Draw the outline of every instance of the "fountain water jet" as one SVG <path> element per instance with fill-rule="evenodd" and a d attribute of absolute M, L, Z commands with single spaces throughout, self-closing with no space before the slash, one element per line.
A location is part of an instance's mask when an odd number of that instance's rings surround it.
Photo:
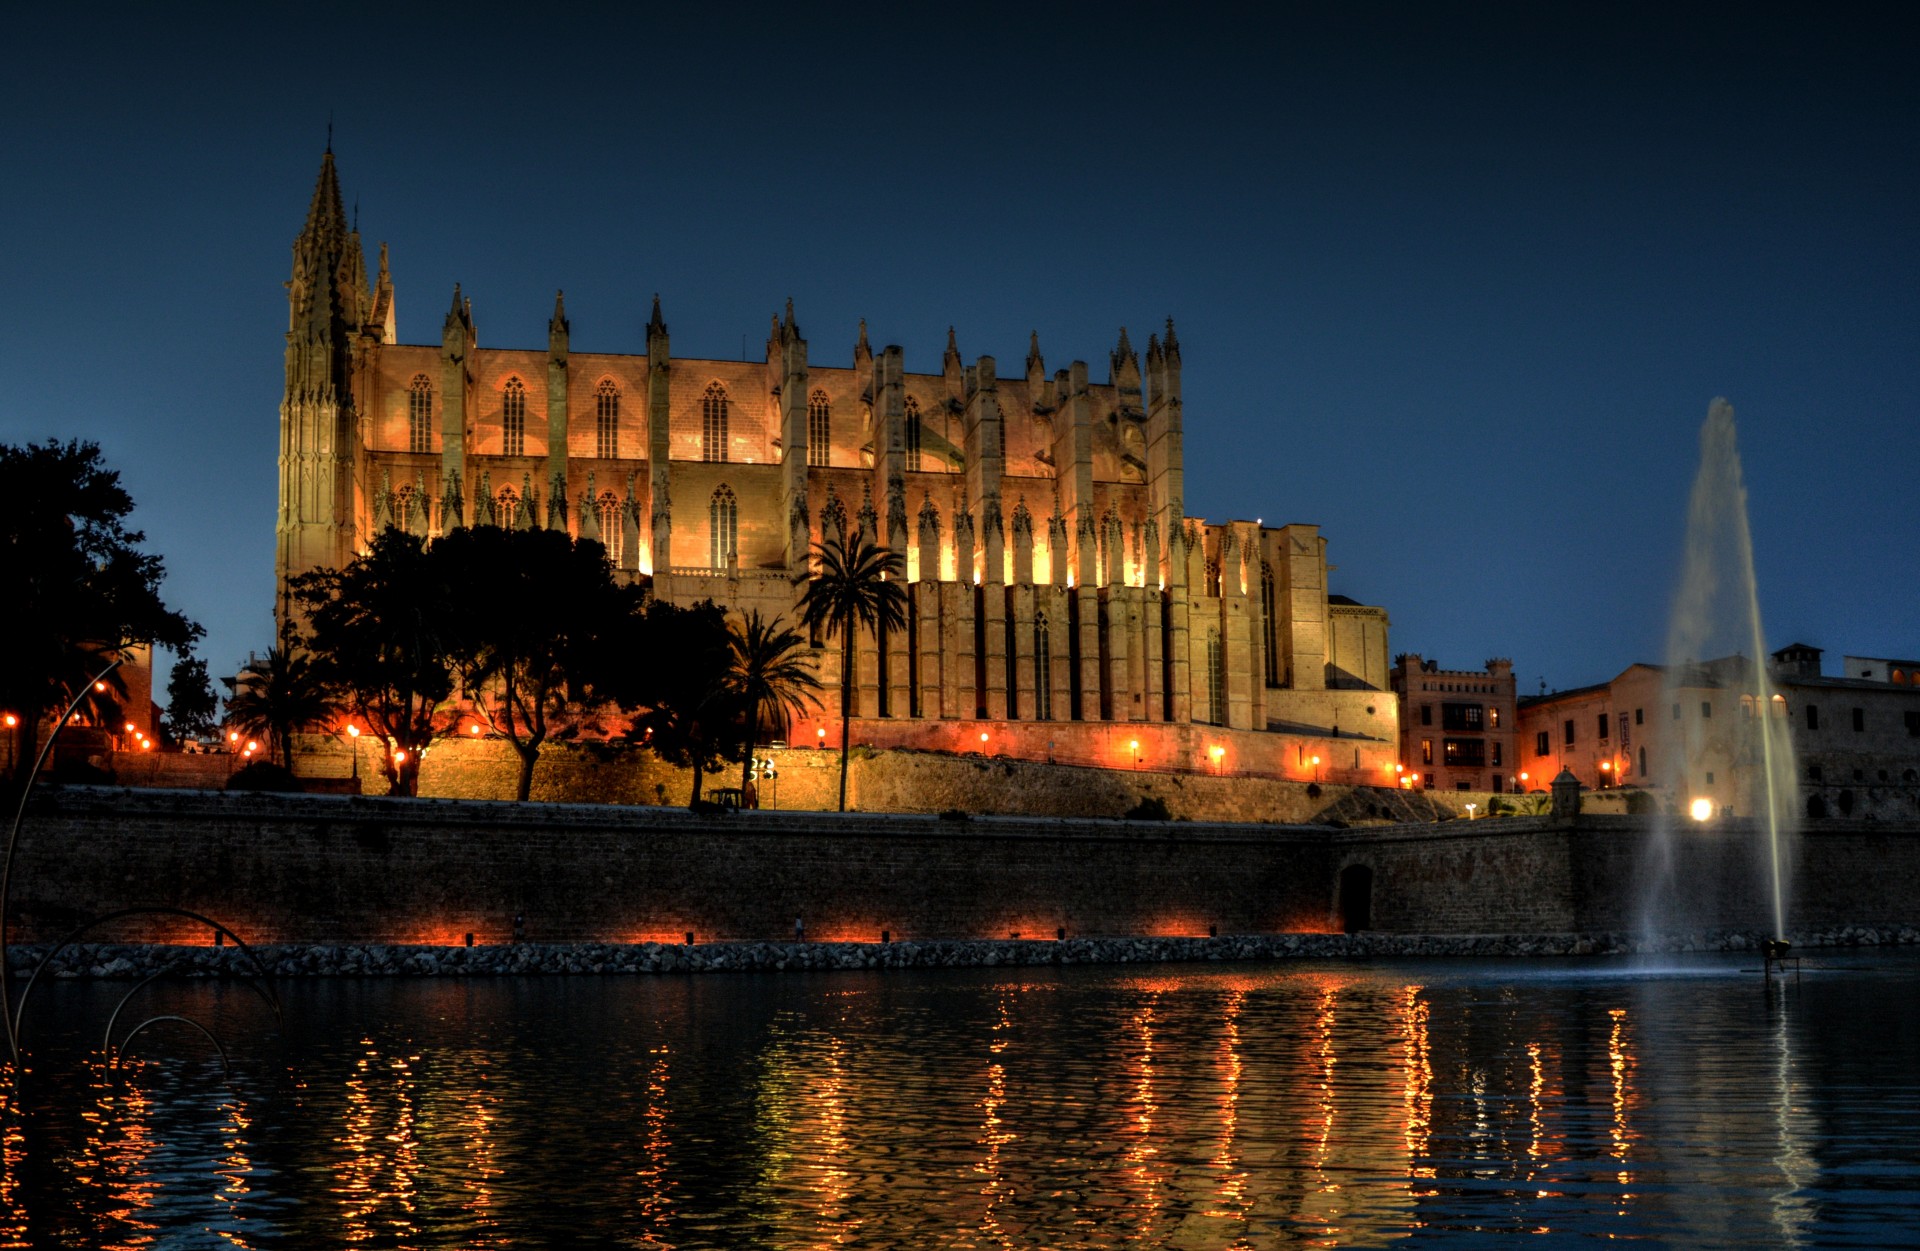
<path fill-rule="evenodd" d="M 1671 883 L 1673 820 L 1693 802 L 1716 800 L 1764 823 L 1773 935 L 1785 938 L 1785 841 L 1793 835 L 1797 782 L 1784 699 L 1777 696 L 1767 665 L 1744 483 L 1731 404 L 1716 397 L 1701 431 L 1701 463 L 1691 491 L 1684 563 L 1671 617 L 1667 651 L 1666 692 L 1674 707 L 1686 713 L 1674 721 L 1665 764 L 1672 801 L 1657 824 L 1655 889 L 1650 895 L 1649 931 L 1653 928 L 1652 906 Z M 1700 691 L 1728 688 L 1741 691 L 1740 716 L 1716 722 L 1685 707 Z"/>

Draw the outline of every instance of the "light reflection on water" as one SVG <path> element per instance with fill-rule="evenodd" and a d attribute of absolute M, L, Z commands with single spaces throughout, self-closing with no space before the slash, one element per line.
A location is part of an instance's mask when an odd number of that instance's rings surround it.
<path fill-rule="evenodd" d="M 120 988 L 64 984 L 32 1025 L 26 1091 L 0 1123 L 0 1246 L 510 1248 L 587 1241 L 633 1247 L 1157 1247 L 1374 1246 L 1412 1236 L 1471 1245 L 1496 1232 L 1699 1244 L 1920 1246 L 1920 959 L 1889 956 L 1829 962 L 1784 985 L 1719 959 L 1626 974 L 1609 963 L 1429 963 L 652 978 L 293 982 L 284 986 L 289 1031 L 276 1041 L 243 991 L 202 983 L 147 991 L 168 1010 L 221 1021 L 236 1054 L 234 1087 L 191 1037 L 160 1038 L 123 1074 L 107 1070 L 84 1049 Z"/>

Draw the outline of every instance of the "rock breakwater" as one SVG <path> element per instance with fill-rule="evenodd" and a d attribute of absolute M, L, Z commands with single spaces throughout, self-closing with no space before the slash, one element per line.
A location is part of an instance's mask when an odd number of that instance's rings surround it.
<path fill-rule="evenodd" d="M 787 942 L 495 944 L 471 947 L 415 945 L 268 945 L 249 949 L 271 977 L 298 977 L 652 974 L 867 969 L 958 968 L 1406 957 L 1556 957 L 1663 952 L 1756 952 L 1766 935 L 1757 931 L 1719 931 L 1649 937 L 1622 934 L 1490 935 L 1309 934 L 925 941 L 853 942 Z M 254 972 L 245 950 L 233 947 L 108 944 L 77 944 L 58 952 L 41 975 L 59 978 L 137 979 L 164 971 L 187 977 L 239 977 Z M 1920 945 L 1920 927 L 1848 926 L 1791 935 L 1796 952 L 1836 948 Z M 23 945 L 10 949 L 10 970 L 17 979 L 29 975 L 48 952 L 45 946 Z"/>

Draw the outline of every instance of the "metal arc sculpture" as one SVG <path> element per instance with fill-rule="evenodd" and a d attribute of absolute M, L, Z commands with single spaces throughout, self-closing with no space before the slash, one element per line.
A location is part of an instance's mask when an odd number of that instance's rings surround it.
<path fill-rule="evenodd" d="M 23 985 L 17 1003 L 12 994 L 10 953 L 8 949 L 10 888 L 17 841 L 31 791 L 59 735 L 90 693 L 125 662 L 117 658 L 91 678 L 71 700 L 40 750 L 20 792 L 0 868 L 0 1020 L 4 1021 L 8 1051 L 16 1081 L 21 1071 L 21 1035 L 25 1009 L 35 983 L 56 957 L 92 928 L 129 916 L 158 915 L 181 917 L 207 926 L 220 940 L 231 939 L 253 968 L 246 980 L 274 1011 L 276 1021 L 284 1021 L 279 1001 L 270 984 L 268 971 L 252 948 L 226 925 L 188 909 L 164 905 L 135 906 L 95 915 L 73 929 L 45 953 Z M 170 962 L 132 987 L 118 1002 L 107 1024 L 103 1050 L 115 1066 L 135 1037 L 157 1022 L 182 1022 L 207 1038 L 217 1050 L 225 1073 L 230 1073 L 226 1048 L 214 1033 L 197 1021 L 175 1014 L 161 1014 L 142 1020 L 129 1031 L 116 1048 L 113 1039 L 114 1027 L 128 1003 L 141 991 L 177 966 Z"/>

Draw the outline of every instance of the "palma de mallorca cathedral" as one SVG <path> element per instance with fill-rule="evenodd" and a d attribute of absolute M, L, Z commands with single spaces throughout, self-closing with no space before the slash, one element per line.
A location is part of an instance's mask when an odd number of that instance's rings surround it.
<path fill-rule="evenodd" d="M 906 628 L 858 647 L 853 741 L 1118 767 L 1193 769 L 1392 784 L 1398 738 L 1384 610 L 1328 594 L 1326 542 L 1313 524 L 1207 523 L 1184 511 L 1181 346 L 1171 321 L 1138 352 L 1122 329 L 1099 382 L 1081 360 L 1049 372 L 1035 335 L 1016 373 L 987 356 L 964 360 L 951 333 L 936 371 L 910 372 L 899 346 L 872 347 L 862 322 L 839 363 L 818 362 L 789 304 L 771 323 L 762 360 L 675 358 L 658 298 L 630 353 L 574 353 L 558 296 L 544 348 L 481 347 L 474 302 L 455 285 L 439 344 L 399 344 L 386 248 L 371 277 L 328 151 L 293 256 L 279 468 L 277 571 L 281 617 L 293 575 L 348 563 L 387 525 L 429 538 L 459 526 L 555 527 L 603 543 L 621 579 L 650 578 L 653 594 L 673 602 L 711 601 L 797 622 L 795 579 L 822 536 L 863 530 L 905 556 L 910 584 Z M 839 717 L 838 651 L 826 640 L 818 654 L 827 702 L 817 719 L 787 727 L 794 745 L 810 743 Z"/>

